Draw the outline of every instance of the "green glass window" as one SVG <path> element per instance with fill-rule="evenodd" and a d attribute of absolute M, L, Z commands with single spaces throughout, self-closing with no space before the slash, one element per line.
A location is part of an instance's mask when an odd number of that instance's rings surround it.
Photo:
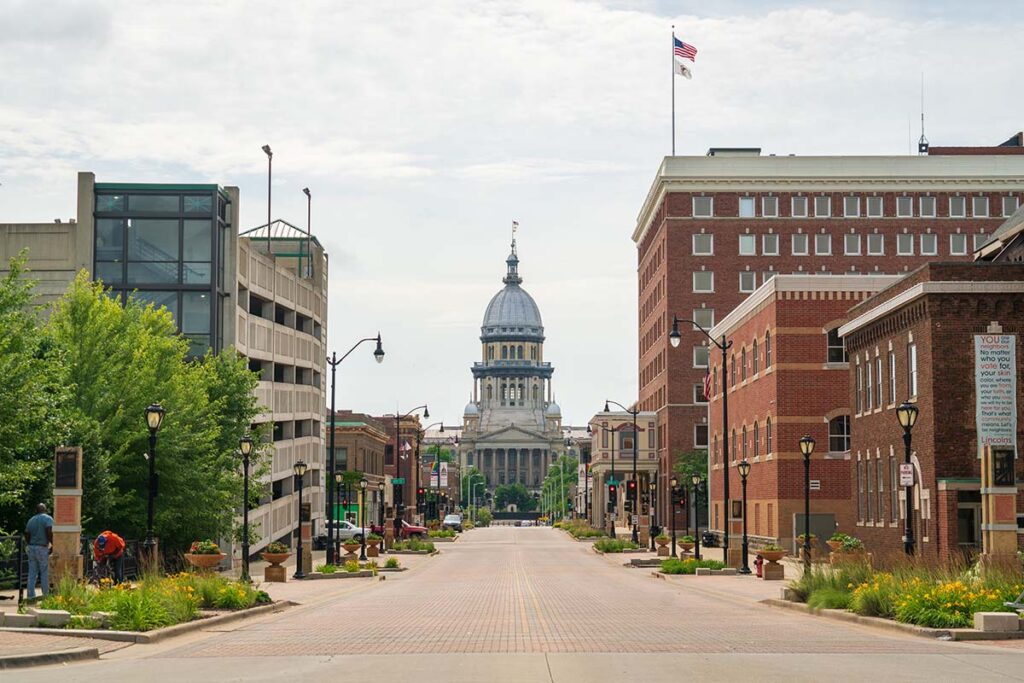
<path fill-rule="evenodd" d="M 183 228 L 183 260 L 188 261 L 211 261 L 212 241 L 212 224 L 210 220 L 185 220 Z"/>
<path fill-rule="evenodd" d="M 118 261 L 123 260 L 124 238 L 124 219 L 99 219 L 96 221 L 95 252 L 97 261 Z"/>
<path fill-rule="evenodd" d="M 178 213 L 180 209 L 179 195 L 147 195 L 130 195 L 128 199 L 128 207 L 130 211 L 145 212 L 163 212 Z"/>
<path fill-rule="evenodd" d="M 212 267 L 210 262 L 186 262 L 182 264 L 182 281 L 186 284 L 210 284 L 212 275 Z"/>
<path fill-rule="evenodd" d="M 96 196 L 96 212 L 103 212 L 124 211 L 126 207 L 126 199 L 125 195 L 115 194 L 100 194 Z"/>
<path fill-rule="evenodd" d="M 94 277 L 107 285 L 120 284 L 124 282 L 124 262 L 97 262 L 95 270 Z"/>
<path fill-rule="evenodd" d="M 184 334 L 208 334 L 210 330 L 211 307 L 210 294 L 206 292 L 193 292 L 187 291 L 182 293 L 182 302 L 181 317 L 179 325 Z"/>
<path fill-rule="evenodd" d="M 139 290 L 131 294 L 133 298 L 139 301 L 144 305 L 151 304 L 156 308 L 166 308 L 174 316 L 176 321 L 178 317 L 178 293 L 174 291 L 161 291 Z"/>
<path fill-rule="evenodd" d="M 159 283 L 175 283 L 179 282 L 178 271 L 178 262 L 129 262 L 127 266 L 127 282 L 132 284 Z"/>
<path fill-rule="evenodd" d="M 127 232 L 128 250 L 128 260 L 133 261 L 177 261 L 179 257 L 179 236 L 178 219 L 129 219 Z"/>
<path fill-rule="evenodd" d="M 212 196 L 206 195 L 200 196 L 184 196 L 184 213 L 195 215 L 208 215 L 212 213 L 212 204 L 213 200 Z"/>

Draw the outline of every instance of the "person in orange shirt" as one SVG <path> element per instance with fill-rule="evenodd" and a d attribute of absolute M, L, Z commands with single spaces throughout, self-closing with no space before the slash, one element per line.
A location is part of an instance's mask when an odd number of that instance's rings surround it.
<path fill-rule="evenodd" d="M 95 539 L 93 550 L 96 563 L 107 563 L 113 572 L 114 580 L 118 583 L 123 582 L 125 542 L 121 537 L 112 531 L 106 530 Z"/>

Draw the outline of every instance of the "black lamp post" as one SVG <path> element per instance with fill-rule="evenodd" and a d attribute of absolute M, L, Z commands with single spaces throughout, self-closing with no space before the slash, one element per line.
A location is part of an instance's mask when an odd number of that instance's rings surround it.
<path fill-rule="evenodd" d="M 742 561 L 741 566 L 737 572 L 741 574 L 751 574 L 748 562 L 748 536 L 747 513 L 747 478 L 750 472 L 751 464 L 745 459 L 738 464 L 738 470 L 741 476 L 742 498 Z"/>
<path fill-rule="evenodd" d="M 898 419 L 903 431 L 903 438 L 905 449 L 904 464 L 911 466 L 911 456 L 912 430 L 918 418 L 919 410 L 915 404 L 905 401 L 896 410 Z M 913 526 L 913 484 L 912 482 L 905 487 L 905 524 L 904 547 L 906 555 L 913 555 L 915 542 Z"/>
<path fill-rule="evenodd" d="M 598 425 L 601 430 L 611 433 L 611 467 L 610 482 L 617 487 L 618 483 L 615 477 L 615 442 L 616 430 L 613 428 L 609 428 L 602 425 Z M 614 517 L 617 511 L 617 504 L 612 509 L 610 521 L 610 538 L 616 538 L 615 527 L 615 521 Z M 588 424 L 588 433 L 591 434 L 593 433 L 592 429 Z"/>
<path fill-rule="evenodd" d="M 304 563 L 303 558 L 302 528 L 303 520 L 302 510 L 303 506 L 302 500 L 303 482 L 304 476 L 307 470 L 307 464 L 301 459 L 295 462 L 293 466 L 293 470 L 298 489 L 298 522 L 297 529 L 298 533 L 297 548 L 297 566 L 292 578 L 301 579 L 305 578 L 305 574 L 303 570 Z"/>
<path fill-rule="evenodd" d="M 678 495 L 678 482 L 677 478 L 673 476 L 670 480 L 670 514 L 671 536 L 671 557 L 678 558 L 676 546 L 677 541 L 676 534 L 676 512 L 675 508 Z"/>
<path fill-rule="evenodd" d="M 649 540 L 650 550 L 655 550 L 655 540 L 657 525 L 656 491 L 657 487 L 656 481 L 653 480 L 648 483 L 649 489 L 649 507 L 650 513 Z M 653 474 L 657 477 L 657 471 Z"/>
<path fill-rule="evenodd" d="M 331 367 L 331 413 L 327 463 L 329 468 L 326 475 L 328 483 L 334 477 L 336 464 L 335 455 L 335 430 L 334 426 L 335 406 L 336 368 L 359 346 L 364 342 L 375 341 L 376 347 L 373 353 L 375 359 L 378 364 L 382 363 L 385 355 L 382 346 L 380 333 L 375 337 L 363 338 L 354 344 L 341 358 L 337 357 L 336 352 L 332 352 L 332 356 L 326 359 L 327 364 Z M 338 554 L 336 541 L 340 541 L 336 520 L 336 507 L 337 499 L 332 493 L 332 488 L 328 485 L 326 498 L 328 533 L 326 560 L 327 564 L 334 564 L 337 560 Z"/>
<path fill-rule="evenodd" d="M 149 433 L 148 484 L 147 511 L 147 529 L 144 544 L 145 554 L 148 560 L 155 566 L 156 559 L 155 552 L 156 543 L 154 529 L 155 498 L 157 494 L 156 453 L 157 433 L 161 426 L 166 412 L 159 403 L 153 403 L 145 409 L 145 417 Z"/>
<path fill-rule="evenodd" d="M 365 520 L 366 500 L 368 481 L 366 478 L 362 478 L 359 483 L 361 493 L 360 510 L 360 532 L 361 542 L 360 561 L 367 561 L 366 548 L 366 537 Z"/>
<path fill-rule="evenodd" d="M 334 564 L 340 556 L 340 528 L 332 535 L 329 534 L 328 543 L 328 550 L 329 558 L 327 564 Z M 335 495 L 334 500 L 338 501 L 342 500 L 341 491 L 341 487 L 344 480 L 344 474 L 341 472 L 335 472 L 334 476 L 335 486 Z M 344 506 L 347 510 L 347 499 Z M 333 555 L 330 554 L 333 549 Z"/>
<path fill-rule="evenodd" d="M 440 501 L 441 473 L 441 450 L 440 445 L 435 445 L 435 459 L 434 466 L 436 467 L 437 475 L 435 490 L 435 511 L 437 515 L 439 523 L 442 521 Z M 427 426 L 420 431 L 424 433 L 435 426 L 439 426 L 439 432 L 444 434 L 444 429 L 443 420 Z M 429 413 L 425 413 L 425 417 L 429 417 Z"/>
<path fill-rule="evenodd" d="M 381 533 L 383 536 L 384 515 L 385 507 L 384 500 L 386 487 L 385 482 L 381 481 L 378 485 L 379 521 L 379 525 L 382 529 Z"/>
<path fill-rule="evenodd" d="M 694 552 L 694 559 L 701 560 L 700 545 L 701 537 L 699 527 L 699 518 L 697 497 L 702 481 L 701 475 L 694 472 L 691 476 L 691 482 L 693 486 L 694 536 L 695 547 Z"/>
<path fill-rule="evenodd" d="M 730 510 L 729 443 L 728 418 L 728 372 L 727 353 L 732 344 L 723 334 L 720 341 L 714 339 L 706 330 L 693 320 L 679 318 L 674 315 L 672 329 L 669 335 L 671 346 L 677 349 L 682 339 L 679 329 L 679 323 L 690 323 L 702 333 L 722 353 L 722 430 L 724 454 L 723 495 L 725 514 L 723 540 L 723 558 L 728 565 L 729 559 L 730 532 L 729 523 Z"/>
<path fill-rule="evenodd" d="M 810 518 L 810 462 L 816 443 L 814 439 L 808 435 L 804 435 L 799 442 L 800 448 L 804 461 L 804 508 L 805 516 L 803 550 L 804 558 L 804 566 L 805 572 L 809 572 L 811 563 Z"/>
<path fill-rule="evenodd" d="M 248 514 L 249 502 L 249 479 L 250 457 L 253 447 L 253 439 L 247 435 L 240 439 L 239 446 L 239 451 L 242 457 L 243 467 L 243 528 L 242 551 L 242 580 L 248 582 L 250 578 L 249 565 L 250 547 L 249 538 L 249 518 Z"/>
<path fill-rule="evenodd" d="M 396 471 L 402 475 L 401 464 L 401 441 L 400 437 L 401 429 L 401 420 L 413 414 L 422 408 L 424 411 L 424 418 L 429 420 L 429 411 L 426 404 L 413 409 L 403 414 L 396 410 L 395 417 L 395 443 Z M 416 452 L 413 459 L 413 492 L 418 491 L 419 469 L 419 447 L 420 433 L 417 429 L 416 439 L 417 443 Z M 403 500 L 394 502 L 395 508 L 395 519 L 397 520 L 400 516 L 400 511 L 404 511 L 404 485 L 402 488 Z M 396 540 L 399 527 L 396 526 Z M 414 519 L 415 517 L 415 507 L 414 509 Z"/>
<path fill-rule="evenodd" d="M 638 520 L 639 516 L 637 508 L 637 498 L 639 495 L 639 486 L 637 468 L 638 446 L 637 416 L 640 411 L 635 403 L 633 409 L 628 409 L 620 403 L 606 399 L 606 403 L 604 407 L 604 412 L 610 412 L 609 407 L 609 402 L 621 408 L 632 416 L 633 435 L 632 480 L 635 486 L 631 489 L 633 492 L 633 498 L 631 504 L 631 513 L 638 522 L 632 524 L 632 542 L 639 544 L 639 531 Z M 627 497 L 628 493 L 629 489 L 627 487 Z"/>

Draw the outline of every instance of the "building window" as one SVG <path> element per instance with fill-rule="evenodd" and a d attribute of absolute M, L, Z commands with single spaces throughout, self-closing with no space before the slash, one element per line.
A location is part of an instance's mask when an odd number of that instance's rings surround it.
<path fill-rule="evenodd" d="M 760 453 L 760 434 L 759 423 L 755 421 L 753 427 L 753 454 L 754 458 L 758 458 Z"/>
<path fill-rule="evenodd" d="M 908 196 L 897 197 L 897 217 L 913 217 L 913 198 Z"/>
<path fill-rule="evenodd" d="M 755 197 L 739 197 L 739 217 L 744 218 L 751 218 L 755 217 Z"/>
<path fill-rule="evenodd" d="M 704 394 L 704 382 L 693 384 L 693 404 L 703 404 L 708 402 L 708 401 Z"/>
<path fill-rule="evenodd" d="M 908 391 L 910 397 L 916 397 L 918 393 L 918 381 L 917 354 L 916 343 L 910 343 L 907 348 L 908 364 Z"/>
<path fill-rule="evenodd" d="M 895 523 L 898 519 L 899 504 L 898 469 L 895 456 L 890 454 L 889 461 L 890 487 L 890 520 Z"/>
<path fill-rule="evenodd" d="M 750 234 L 741 234 L 739 237 L 739 255 L 744 256 L 752 256 L 756 255 L 756 235 Z"/>
<path fill-rule="evenodd" d="M 766 196 L 762 198 L 762 217 L 778 217 L 778 198 L 774 196 Z"/>
<path fill-rule="evenodd" d="M 713 216 L 713 197 L 693 197 L 692 206 L 693 216 L 700 218 L 709 218 Z"/>
<path fill-rule="evenodd" d="M 754 271 L 744 271 L 739 273 L 739 291 L 746 293 L 752 292 L 756 289 L 757 283 L 757 273 Z"/>
<path fill-rule="evenodd" d="M 708 449 L 708 426 L 705 424 L 698 424 L 694 426 L 694 447 L 700 449 Z"/>
<path fill-rule="evenodd" d="M 894 352 L 890 351 L 888 354 L 889 378 L 888 376 L 889 384 L 889 404 L 891 405 L 896 403 L 896 358 Z"/>
<path fill-rule="evenodd" d="M 714 290 L 714 274 L 710 271 L 696 271 L 692 273 L 693 291 L 699 293 L 712 293 Z"/>
<path fill-rule="evenodd" d="M 857 499 L 857 513 L 858 521 L 864 521 L 864 489 L 863 462 L 858 460 L 856 464 L 856 477 Z"/>
<path fill-rule="evenodd" d="M 861 235 L 853 233 L 855 234 L 848 234 L 844 235 L 844 252 L 846 256 L 861 255 Z"/>
<path fill-rule="evenodd" d="M 1002 214 L 1004 217 L 1008 217 L 1015 213 L 1019 204 L 1019 199 L 1014 196 L 1006 196 L 1002 198 Z"/>
<path fill-rule="evenodd" d="M 878 196 L 866 197 L 866 208 L 867 216 L 873 218 L 879 218 L 883 216 L 883 198 Z"/>
<path fill-rule="evenodd" d="M 693 368 L 707 368 L 709 363 L 709 349 L 705 346 L 695 346 L 693 349 Z"/>
<path fill-rule="evenodd" d="M 815 255 L 831 255 L 832 251 L 831 246 L 831 235 L 826 233 L 815 234 Z"/>
<path fill-rule="evenodd" d="M 692 236 L 693 255 L 713 255 L 713 235 L 706 233 L 695 233 Z"/>
<path fill-rule="evenodd" d="M 953 196 L 949 198 L 949 216 L 953 218 L 962 218 L 966 216 L 966 198 L 962 196 Z"/>
<path fill-rule="evenodd" d="M 829 452 L 834 453 L 843 453 L 849 451 L 850 445 L 850 418 L 846 414 L 832 419 L 829 423 Z"/>
<path fill-rule="evenodd" d="M 791 235 L 791 249 L 792 255 L 808 255 L 808 235 L 801 233 Z"/>
<path fill-rule="evenodd" d="M 839 334 L 839 327 L 831 329 L 827 333 L 827 363 L 844 363 L 848 362 L 848 355 L 845 349 L 844 341 Z"/>
<path fill-rule="evenodd" d="M 763 271 L 762 274 L 762 284 L 766 283 L 778 274 L 774 271 Z"/>
<path fill-rule="evenodd" d="M 748 459 L 749 450 L 748 449 L 749 445 L 748 440 L 748 434 L 746 424 L 741 429 L 742 448 L 741 453 L 744 460 Z"/>
<path fill-rule="evenodd" d="M 831 196 L 816 196 L 814 199 L 814 205 L 815 217 L 831 217 Z"/>
<path fill-rule="evenodd" d="M 875 356 L 875 363 L 876 385 L 876 408 L 883 408 L 883 384 L 882 361 L 881 356 Z"/>
<path fill-rule="evenodd" d="M 765 425 L 765 455 L 772 453 L 772 422 L 770 417 L 767 417 Z"/>
<path fill-rule="evenodd" d="M 853 217 L 859 217 L 860 213 L 860 198 L 856 196 L 847 196 L 843 198 L 844 216 L 848 218 Z"/>
<path fill-rule="evenodd" d="M 508 359 L 508 347 L 503 345 L 501 349 L 501 357 L 504 361 Z"/>
<path fill-rule="evenodd" d="M 730 364 L 731 386 L 735 387 L 737 379 L 736 360 L 736 355 L 732 354 L 730 357 Z"/>
<path fill-rule="evenodd" d="M 973 247 L 974 251 L 979 250 L 991 241 L 991 236 L 983 233 L 978 233 L 973 236 Z"/>
<path fill-rule="evenodd" d="M 920 235 L 920 255 L 937 255 L 937 235 L 933 233 L 925 233 Z"/>
<path fill-rule="evenodd" d="M 866 379 L 865 390 L 865 411 L 870 411 L 873 407 L 874 390 L 873 379 L 873 371 L 871 361 L 867 360 L 864 365 Z"/>
<path fill-rule="evenodd" d="M 972 198 L 972 213 L 973 217 L 989 217 L 989 201 L 987 196 L 977 196 Z"/>
<path fill-rule="evenodd" d="M 731 433 L 729 454 L 730 456 L 730 462 L 735 462 L 737 459 L 736 455 L 737 453 L 737 439 L 736 430 L 732 428 Z"/>
<path fill-rule="evenodd" d="M 762 255 L 767 256 L 777 256 L 779 253 L 779 238 L 778 234 L 772 233 L 762 235 Z"/>
<path fill-rule="evenodd" d="M 765 366 L 766 370 L 771 367 L 772 361 L 772 354 L 771 337 L 770 332 L 765 332 Z"/>
<path fill-rule="evenodd" d="M 864 374 L 863 366 L 858 363 L 856 367 L 855 405 L 855 409 L 857 413 L 861 413 L 863 409 L 863 394 Z"/>
<path fill-rule="evenodd" d="M 868 521 L 874 521 L 875 517 L 874 503 L 875 501 L 874 494 L 874 462 L 869 459 L 865 463 L 867 490 L 867 497 L 866 504 Z"/>
<path fill-rule="evenodd" d="M 885 519 L 885 510 L 884 505 L 885 501 L 884 492 L 885 473 L 881 459 L 877 459 L 876 464 L 877 492 L 878 499 L 877 502 L 877 520 L 880 522 Z"/>
<path fill-rule="evenodd" d="M 913 234 L 901 233 L 897 235 L 897 254 L 903 256 L 913 255 L 914 251 L 913 240 Z"/>
<path fill-rule="evenodd" d="M 808 206 L 807 197 L 799 196 L 791 197 L 791 216 L 795 218 L 803 218 L 808 216 Z"/>
<path fill-rule="evenodd" d="M 747 350 L 745 346 L 741 350 L 741 380 L 746 382 L 747 378 L 747 369 L 748 365 L 747 360 Z"/>
<path fill-rule="evenodd" d="M 867 235 L 867 253 L 870 255 L 884 255 L 884 235 L 875 233 Z"/>
<path fill-rule="evenodd" d="M 692 320 L 695 322 L 694 329 L 698 329 L 697 325 L 706 330 L 709 330 L 714 327 L 715 321 L 714 309 L 708 308 L 692 309 Z"/>
<path fill-rule="evenodd" d="M 967 235 L 962 233 L 950 234 L 950 255 L 967 255 Z"/>
<path fill-rule="evenodd" d="M 920 217 L 936 217 L 936 198 L 933 196 L 922 196 L 919 200 L 919 207 Z"/>
<path fill-rule="evenodd" d="M 601 447 L 604 448 L 608 448 L 609 441 L 608 436 L 607 423 L 602 423 L 602 427 L 601 432 L 602 432 Z"/>
<path fill-rule="evenodd" d="M 754 338 L 752 345 L 752 372 L 754 375 L 758 375 L 760 363 L 759 354 L 758 340 Z"/>
<path fill-rule="evenodd" d="M 774 534 L 774 503 L 767 503 L 767 535 L 771 538 Z"/>

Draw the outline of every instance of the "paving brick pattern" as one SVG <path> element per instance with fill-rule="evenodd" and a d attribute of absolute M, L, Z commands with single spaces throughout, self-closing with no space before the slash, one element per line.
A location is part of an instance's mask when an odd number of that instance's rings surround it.
<path fill-rule="evenodd" d="M 31 654 L 45 652 L 55 652 L 86 647 L 96 647 L 101 654 L 130 646 L 130 643 L 62 636 L 14 632 L 0 632 L 0 656 L 11 655 Z"/>
<path fill-rule="evenodd" d="M 359 654 L 592 652 L 599 653 L 951 653 L 963 646 L 886 633 L 758 605 L 740 590 L 735 597 L 686 589 L 683 584 L 652 579 L 648 571 L 627 569 L 591 552 L 589 545 L 571 542 L 559 532 L 544 528 L 500 528 L 475 530 L 414 571 L 392 576 L 367 588 L 286 612 L 279 616 L 161 653 L 164 657 L 212 657 Z"/>

